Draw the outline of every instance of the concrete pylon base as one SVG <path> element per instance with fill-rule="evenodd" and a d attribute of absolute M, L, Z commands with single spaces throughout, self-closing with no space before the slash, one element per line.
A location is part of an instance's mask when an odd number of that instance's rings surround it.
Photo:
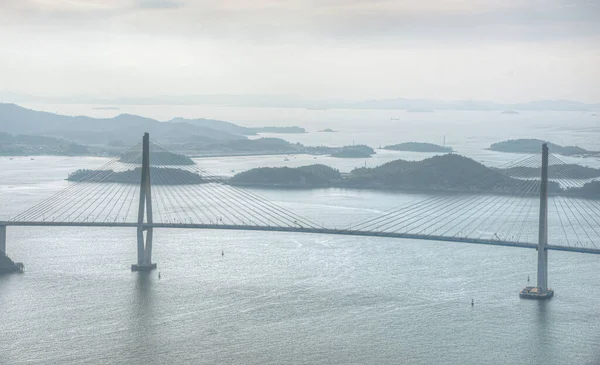
<path fill-rule="evenodd" d="M 131 266 L 131 270 L 132 272 L 143 271 L 149 271 L 153 270 L 157 268 L 157 264 L 156 263 L 152 263 L 148 265 L 144 265 L 132 264 Z"/>
<path fill-rule="evenodd" d="M 541 300 L 548 299 L 552 298 L 554 294 L 554 290 L 547 288 L 546 292 L 541 291 L 536 287 L 526 287 L 519 294 L 520 298 L 529 299 L 536 299 Z"/>

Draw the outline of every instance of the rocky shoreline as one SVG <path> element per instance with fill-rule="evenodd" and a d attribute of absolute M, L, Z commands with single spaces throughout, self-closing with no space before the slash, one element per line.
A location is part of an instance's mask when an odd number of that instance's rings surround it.
<path fill-rule="evenodd" d="M 22 263 L 16 263 L 7 256 L 3 254 L 0 253 L 0 275 L 12 273 L 23 272 L 23 267 L 24 267 Z"/>

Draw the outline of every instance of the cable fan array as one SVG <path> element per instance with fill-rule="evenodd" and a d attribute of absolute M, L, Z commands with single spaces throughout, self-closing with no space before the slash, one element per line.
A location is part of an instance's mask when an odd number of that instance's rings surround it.
<path fill-rule="evenodd" d="M 537 243 L 538 237 L 541 155 L 526 156 L 516 161 L 485 172 L 484 176 L 469 176 L 469 192 L 441 193 L 430 194 L 387 212 L 351 225 L 345 230 L 328 229 L 254 193 L 228 184 L 225 179 L 200 168 L 189 159 L 171 152 L 161 145 L 151 141 L 150 146 L 151 166 L 150 173 L 153 210 L 153 223 L 177 227 L 181 225 L 223 225 L 241 227 L 253 227 L 325 230 L 331 232 L 373 233 L 406 234 L 427 238 L 465 238 L 500 242 Z M 141 173 L 142 147 L 138 144 L 96 170 L 79 170 L 70 175 L 68 187 L 13 218 L 14 222 L 103 223 L 109 225 L 137 223 Z M 554 155 L 549 155 L 549 244 L 562 247 L 596 248 L 596 243 L 600 241 L 600 201 L 573 197 L 573 189 L 579 189 L 599 177 L 596 170 L 566 163 Z M 512 189 L 503 192 L 502 187 L 506 182 Z M 497 188 L 495 194 L 489 193 L 491 187 Z"/>
<path fill-rule="evenodd" d="M 136 183 L 122 184 L 108 182 L 119 174 L 139 169 L 139 164 L 123 161 L 123 156 L 130 156 L 141 159 L 142 150 L 141 143 L 129 149 L 119 156 L 109 161 L 96 170 L 80 170 L 70 174 L 69 179 L 77 175 L 77 181 L 69 182 L 69 186 L 12 218 L 11 221 L 26 222 L 101 222 L 114 223 L 126 221 L 126 217 L 132 217 L 136 215 L 136 205 L 139 200 L 139 176 Z"/>
<path fill-rule="evenodd" d="M 171 152 L 159 144 L 150 142 L 151 165 L 150 174 L 153 209 L 153 222 L 173 225 L 186 224 L 313 228 L 320 228 L 319 225 L 253 193 L 227 184 L 224 179 L 199 168 L 194 163 L 187 164 L 182 156 Z M 140 189 L 142 149 L 140 144 L 108 162 L 97 170 L 76 172 L 70 176 L 77 179 L 70 186 L 13 218 L 13 221 L 121 223 L 136 223 Z"/>
<path fill-rule="evenodd" d="M 467 238 L 494 241 L 529 243 L 537 243 L 539 231 L 539 206 L 541 177 L 541 155 L 532 155 L 493 169 L 503 175 L 521 182 L 517 191 L 510 194 L 472 193 L 464 194 L 437 194 L 405 204 L 383 214 L 352 225 L 349 229 L 357 231 L 399 233 L 435 237 Z M 554 183 L 549 200 L 549 222 L 549 244 L 558 246 L 596 248 L 595 242 L 600 242 L 598 219 L 600 211 L 599 201 L 567 197 L 570 187 L 580 187 L 590 180 L 589 176 L 576 175 L 572 173 L 578 166 L 567 165 L 555 156 L 550 155 L 549 180 Z M 489 186 L 498 175 L 491 174 L 473 184 L 471 190 L 475 192 L 482 187 Z"/>
<path fill-rule="evenodd" d="M 595 199 L 576 197 L 569 196 L 572 189 L 580 189 L 598 178 L 593 170 L 579 165 L 568 164 L 554 155 L 550 155 L 549 179 L 557 183 L 562 188 L 563 192 L 549 197 L 549 244 L 570 247 L 595 248 L 600 245 L 600 202 L 597 194 Z"/>
<path fill-rule="evenodd" d="M 438 236 L 518 242 L 525 242 L 531 235 L 531 219 L 516 219 L 516 217 L 530 216 L 540 202 L 534 198 L 539 195 L 540 180 L 528 179 L 523 175 L 519 190 L 516 196 L 502 194 L 458 193 L 449 194 L 445 193 L 435 194 L 423 199 L 403 205 L 377 217 L 352 225 L 353 230 L 372 232 L 404 233 L 427 236 Z M 486 178 L 474 182 L 471 190 L 476 191 L 481 187 L 487 186 L 497 178 L 497 174 L 490 174 Z M 503 167 L 509 168 L 521 165 L 533 165 L 537 157 L 532 156 Z"/>
<path fill-rule="evenodd" d="M 156 215 L 155 222 L 159 222 L 175 224 L 222 224 L 248 226 L 314 228 L 323 228 L 318 224 L 298 215 L 281 206 L 267 200 L 254 193 L 231 185 L 227 185 L 225 179 L 200 168 L 196 164 L 187 166 L 176 167 L 201 177 L 203 183 L 195 184 L 187 184 L 176 175 L 174 185 L 153 185 L 153 195 Z M 153 165 L 151 171 L 161 171 L 165 172 L 171 162 L 168 154 L 166 160 L 157 165 Z M 156 143 L 151 143 L 151 150 L 169 152 L 166 148 Z"/>

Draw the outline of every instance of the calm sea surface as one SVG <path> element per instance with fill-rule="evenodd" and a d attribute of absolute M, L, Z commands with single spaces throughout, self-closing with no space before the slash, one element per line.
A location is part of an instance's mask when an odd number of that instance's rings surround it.
<path fill-rule="evenodd" d="M 189 230 L 156 230 L 153 256 L 162 275 L 133 273 L 128 268 L 136 259 L 135 229 L 9 228 L 7 252 L 13 259 L 26 263 L 26 274 L 0 277 L 0 364 L 145 364 L 150 363 L 267 364 L 600 364 L 600 256 L 551 251 L 548 281 L 557 294 L 548 302 L 520 300 L 517 292 L 526 285 L 528 276 L 535 280 L 536 250 L 392 239 L 273 233 Z M 119 111 L 164 119 L 178 116 L 228 119 L 243 125 L 301 125 L 311 132 L 303 135 L 278 135 L 294 142 L 334 145 L 364 143 L 375 146 L 414 140 L 442 143 L 443 137 L 459 152 L 491 165 L 498 165 L 520 157 L 484 151 L 490 143 L 512 137 L 536 137 L 598 150 L 600 120 L 587 113 L 525 113 L 505 116 L 494 112 L 455 112 L 413 113 L 382 111 L 319 111 L 268 109 L 133 107 Z M 0 219 L 7 219 L 66 186 L 65 176 L 74 169 L 99 167 L 107 160 L 96 158 L 38 157 L 34 158 L 0 158 Z M 343 225 L 378 214 L 408 200 L 407 194 L 331 189 L 304 191 L 261 190 L 257 193 L 315 221 Z M 316 162 L 312 156 L 296 156 L 285 162 L 283 156 L 196 159 L 198 164 L 214 173 L 227 174 L 258 166 L 299 166 Z M 67 113 L 109 116 L 116 113 L 77 106 L 34 106 L 40 109 Z M 425 158 L 427 154 L 379 153 L 365 163 L 370 166 L 399 158 Z M 319 157 L 318 162 L 332 165 L 346 172 L 366 161 Z M 325 127 L 341 131 L 333 134 L 316 133 Z M 600 166 L 598 159 L 584 159 L 583 164 Z"/>

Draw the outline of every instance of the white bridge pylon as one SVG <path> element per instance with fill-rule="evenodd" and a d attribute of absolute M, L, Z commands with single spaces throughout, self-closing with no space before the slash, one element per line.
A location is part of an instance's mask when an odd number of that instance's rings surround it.
<path fill-rule="evenodd" d="M 157 267 L 152 261 L 153 228 L 215 229 L 346 235 L 369 237 L 396 238 L 518 247 L 538 249 L 538 280 L 536 292 L 548 291 L 547 250 L 554 250 L 600 254 L 595 242 L 600 242 L 600 200 L 573 198 L 556 194 L 557 186 L 578 187 L 590 181 L 589 176 L 583 176 L 578 166 L 566 164 L 549 153 L 545 145 L 542 155 L 527 156 L 496 169 L 479 167 L 477 172 L 445 176 L 438 170 L 426 172 L 435 185 L 437 179 L 463 179 L 455 183 L 469 187 L 470 193 L 416 194 L 414 199 L 390 211 L 376 213 L 370 218 L 336 229 L 332 223 L 318 224 L 284 207 L 286 203 L 276 203 L 214 175 L 182 156 L 171 152 L 157 143 L 151 141 L 147 132 L 142 142 L 95 170 L 80 170 L 70 175 L 68 187 L 58 192 L 8 221 L 0 222 L 0 255 L 6 252 L 6 226 L 19 226 L 131 227 L 137 229 L 137 262 L 130 267 L 135 271 L 151 270 Z M 512 187 L 506 193 L 489 194 L 490 187 Z M 404 176 L 413 173 L 408 166 Z M 549 219 L 553 225 L 549 235 Z"/>
<path fill-rule="evenodd" d="M 152 263 L 152 251 L 153 227 L 143 225 L 146 223 L 153 224 L 152 205 L 151 179 L 150 172 L 150 149 L 149 134 L 145 133 L 143 138 L 142 149 L 142 162 L 140 187 L 137 234 L 137 263 L 131 266 L 132 271 L 150 271 L 157 267 L 156 263 Z"/>

